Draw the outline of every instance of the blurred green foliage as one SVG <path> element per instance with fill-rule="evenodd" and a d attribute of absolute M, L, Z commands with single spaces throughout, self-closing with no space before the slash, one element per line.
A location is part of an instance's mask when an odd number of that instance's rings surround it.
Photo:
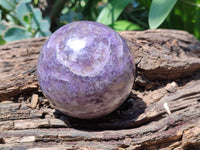
<path fill-rule="evenodd" d="M 160 28 L 178 29 L 187 31 L 193 34 L 196 38 L 200 39 L 200 0 L 55 0 L 0 0 L 0 45 L 11 41 L 35 37 L 48 36 L 57 29 L 63 25 L 74 21 L 83 20 L 90 20 L 99 22 L 109 26 L 117 31 L 132 30 L 140 30 Z"/>
<path fill-rule="evenodd" d="M 29 38 L 34 37 L 49 36 L 51 33 L 49 29 L 50 29 L 50 25 L 49 21 L 42 18 L 42 14 L 39 8 L 34 8 L 31 2 L 33 2 L 30 0 L 1 0 L 0 3 L 1 10 L 0 13 L 0 40 L 0 44 L 4 44 L 5 42 L 9 42 L 17 40 Z"/>
<path fill-rule="evenodd" d="M 166 28 L 173 29 L 184 30 L 189 32 L 195 36 L 196 38 L 200 40 L 200 0 L 165 0 L 168 1 L 164 3 L 164 2 L 160 4 L 161 3 L 158 2 L 162 0 L 152 0 L 152 4 L 150 8 L 149 17 L 149 21 L 150 27 L 155 28 L 159 27 L 160 28 Z M 153 22 L 157 19 L 154 18 L 157 18 L 162 19 L 163 15 L 166 15 L 163 20 L 159 23 Z M 155 14 L 157 13 L 158 16 L 154 15 L 152 15 L 153 13 Z M 158 8 L 159 6 L 159 8 L 156 12 L 156 8 Z M 166 7 L 169 10 L 165 10 Z M 166 11 L 164 13 L 163 10 L 164 10 Z M 154 6 L 157 5 L 157 7 Z M 153 5 L 153 9 L 152 7 Z"/>

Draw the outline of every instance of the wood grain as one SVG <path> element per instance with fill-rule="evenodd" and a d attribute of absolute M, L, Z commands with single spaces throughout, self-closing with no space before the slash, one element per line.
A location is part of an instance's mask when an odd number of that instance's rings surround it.
<path fill-rule="evenodd" d="M 166 150 L 200 150 L 200 47 L 200 42 L 187 32 L 174 30 L 148 30 L 146 31 L 128 31 L 119 33 L 126 40 L 134 56 L 137 68 L 137 75 L 133 89 L 131 93 L 127 99 L 119 108 L 109 115 L 101 118 L 90 120 L 82 120 L 70 117 L 63 114 L 54 108 L 43 95 L 38 85 L 35 72 L 38 56 L 41 48 L 47 38 L 39 38 L 23 40 L 10 43 L 0 46 L 0 149 L 23 149 L 36 150 L 37 148 L 44 149 L 84 149 L 88 150 L 93 149 L 108 149 L 153 150 L 159 149 Z"/>

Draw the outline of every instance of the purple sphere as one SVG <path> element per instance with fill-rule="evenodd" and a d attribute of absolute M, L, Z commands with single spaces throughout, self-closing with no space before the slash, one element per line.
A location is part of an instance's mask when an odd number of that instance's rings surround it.
<path fill-rule="evenodd" d="M 55 107 L 57 109 L 70 116 L 83 119 L 88 119 L 100 117 L 109 114 L 122 104 L 128 96 L 133 86 L 135 70 L 135 65 L 130 51 L 127 45 L 120 35 L 112 29 L 102 24 L 90 21 L 78 21 L 65 25 L 52 34 L 43 47 L 40 53 L 37 69 L 37 75 L 40 87 L 46 97 Z"/>

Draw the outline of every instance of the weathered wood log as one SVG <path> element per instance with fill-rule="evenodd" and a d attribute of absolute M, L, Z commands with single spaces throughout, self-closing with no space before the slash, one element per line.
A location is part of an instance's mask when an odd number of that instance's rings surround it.
<path fill-rule="evenodd" d="M 193 36 L 182 31 L 172 30 L 149 30 L 142 32 L 121 32 L 121 34 L 128 42 L 130 48 L 136 59 L 136 62 L 139 61 L 138 67 L 141 71 L 140 72 L 147 78 L 152 80 L 163 79 L 168 79 L 172 80 L 190 75 L 195 71 L 200 69 L 200 42 L 193 37 Z"/>
<path fill-rule="evenodd" d="M 47 38 L 39 38 L 41 39 L 36 39 L 24 40 L 11 43 L 4 45 L 0 47 L 0 97 L 0 101 L 3 100 L 9 100 L 10 98 L 11 97 L 16 96 L 23 92 L 28 91 L 33 91 L 38 89 L 37 81 L 36 76 L 32 73 L 34 73 L 34 69 L 36 66 L 38 55 L 41 48 L 46 39 Z"/>
<path fill-rule="evenodd" d="M 0 47 L 0 144 L 0 148 L 5 149 L 27 149 L 34 150 L 38 148 L 45 149 L 132 149 L 140 150 L 171 149 L 197 150 L 200 149 L 200 42 L 191 35 L 184 31 L 168 30 L 148 30 L 146 31 L 128 31 L 120 33 L 127 41 L 130 48 L 135 58 L 137 66 L 137 77 L 132 92 L 125 102 L 119 108 L 109 115 L 101 118 L 90 120 L 81 120 L 67 116 L 56 110 L 49 103 L 42 94 L 38 86 L 35 70 L 39 52 L 46 38 L 33 39 L 23 40 L 6 44 Z"/>

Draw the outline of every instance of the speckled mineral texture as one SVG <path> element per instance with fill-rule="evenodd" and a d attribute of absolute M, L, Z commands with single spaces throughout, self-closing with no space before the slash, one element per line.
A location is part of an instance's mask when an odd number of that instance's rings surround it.
<path fill-rule="evenodd" d="M 43 47 L 42 52 L 41 50 L 37 68 L 37 74 L 40 86 L 47 99 L 59 110 L 68 115 L 79 118 L 88 119 L 103 116 L 110 113 L 123 103 L 131 91 L 134 80 L 134 74 L 135 68 L 133 59 L 128 47 L 120 35 L 110 28 L 101 24 L 89 21 L 79 21 L 64 26 L 57 30 L 48 40 Z"/>

